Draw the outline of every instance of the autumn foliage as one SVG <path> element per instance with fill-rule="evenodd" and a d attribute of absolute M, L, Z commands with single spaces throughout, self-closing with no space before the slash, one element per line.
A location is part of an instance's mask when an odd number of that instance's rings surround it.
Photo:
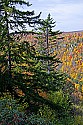
<path fill-rule="evenodd" d="M 62 62 L 62 64 L 60 66 L 60 70 L 66 73 L 71 77 L 70 81 L 74 84 L 75 88 L 75 90 L 80 90 L 83 94 L 83 32 L 67 32 L 69 33 L 64 33 L 61 35 L 65 38 L 64 39 L 58 42 L 57 41 L 57 46 L 56 50 L 57 54 L 60 58 Z"/>
<path fill-rule="evenodd" d="M 57 57 L 60 58 L 61 62 L 62 62 L 58 67 L 58 69 L 62 71 L 63 72 L 64 72 L 69 76 L 71 77 L 70 80 L 75 87 L 75 90 L 81 90 L 82 93 L 83 91 L 83 84 L 82 86 L 83 82 L 83 32 L 63 32 L 63 33 L 58 35 L 57 38 L 61 38 L 61 37 L 64 39 L 58 39 L 55 44 L 54 52 L 53 53 L 54 55 L 57 54 Z M 37 34 L 33 33 L 24 33 L 26 34 L 22 34 L 20 35 L 18 34 L 19 39 L 20 37 L 21 42 L 22 40 L 26 40 L 26 41 L 30 42 L 30 45 L 35 46 L 37 49 L 37 39 L 33 36 L 37 36 Z"/>

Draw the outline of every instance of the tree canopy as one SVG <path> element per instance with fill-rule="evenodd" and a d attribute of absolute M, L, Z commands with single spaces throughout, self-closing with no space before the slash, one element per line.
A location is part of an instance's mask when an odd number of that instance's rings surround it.
<path fill-rule="evenodd" d="M 51 61 L 56 61 L 57 63 L 57 59 L 54 60 L 54 57 L 49 56 L 48 54 L 40 56 L 37 56 L 37 52 L 34 47 L 30 46 L 30 44 L 26 41 L 24 40 L 20 42 L 20 38 L 14 39 L 14 37 L 11 33 L 12 31 L 14 32 L 13 34 L 17 33 L 14 31 L 25 32 L 26 28 L 26 24 L 30 25 L 28 26 L 33 26 L 34 24 L 38 24 L 42 23 L 44 29 L 48 26 L 48 28 L 50 28 L 49 32 L 53 30 L 52 29 L 51 24 L 55 24 L 53 23 L 55 22 L 52 23 L 52 19 L 49 14 L 47 19 L 42 21 L 40 21 L 39 16 L 40 18 L 40 13 L 38 16 L 34 16 L 34 11 L 23 11 L 19 10 L 18 4 L 19 5 L 21 6 L 24 5 L 28 7 L 30 6 L 29 2 L 28 2 L 21 0 L 1 0 L 0 3 L 0 10 L 1 8 L 0 15 L 0 35 L 1 33 L 0 40 L 0 82 L 1 82 L 0 86 L 0 90 L 1 94 L 4 92 L 10 92 L 13 97 L 18 98 L 21 100 L 18 102 L 27 102 L 29 106 L 29 111 L 33 109 L 32 107 L 36 107 L 40 106 L 44 104 L 48 105 L 52 108 L 56 109 L 56 107 L 54 103 L 47 98 L 41 96 L 41 93 L 44 92 L 47 94 L 48 92 L 49 94 L 52 89 L 52 91 L 56 91 L 58 90 L 63 86 L 64 82 L 64 77 L 62 73 L 60 74 L 52 69 L 52 70 L 53 71 L 48 74 L 47 70 L 42 70 L 43 65 L 42 64 L 40 60 L 41 59 L 42 61 L 42 57 L 44 60 Z M 47 49 L 48 51 L 48 46 Z M 18 94 L 21 93 L 20 95 Z"/>

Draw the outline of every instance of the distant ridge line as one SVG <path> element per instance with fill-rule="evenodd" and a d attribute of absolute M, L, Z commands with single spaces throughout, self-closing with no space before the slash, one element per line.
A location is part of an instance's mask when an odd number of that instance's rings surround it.
<path fill-rule="evenodd" d="M 63 33 L 70 33 L 79 32 L 83 32 L 83 30 L 79 30 L 77 31 L 66 31 L 68 32 L 63 31 Z"/>

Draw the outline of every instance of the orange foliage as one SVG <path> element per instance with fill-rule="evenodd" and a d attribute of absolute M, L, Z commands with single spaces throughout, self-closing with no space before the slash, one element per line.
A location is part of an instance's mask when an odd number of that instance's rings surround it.
<path fill-rule="evenodd" d="M 57 45 L 58 45 L 60 49 L 58 49 L 57 54 L 60 58 L 62 62 L 63 62 L 61 67 L 60 70 L 66 73 L 71 76 L 71 78 L 77 81 L 77 83 L 74 83 L 75 87 L 75 90 L 79 90 L 80 84 L 80 82 L 83 83 L 83 32 L 72 32 L 68 33 L 63 33 L 62 36 L 64 36 L 64 39 L 60 41 L 57 41 Z M 81 89 L 83 93 L 83 85 L 81 85 L 82 88 Z"/>
<path fill-rule="evenodd" d="M 64 39 L 60 39 L 56 41 L 54 53 L 51 55 L 55 54 L 53 55 L 57 54 L 57 58 L 58 56 L 62 62 L 62 64 L 59 69 L 63 72 L 68 73 L 66 74 L 70 75 L 71 78 L 78 81 L 78 83 L 72 83 L 75 84 L 75 89 L 77 89 L 77 91 L 80 85 L 79 83 L 81 83 L 79 82 L 83 83 L 83 32 L 72 32 L 64 33 L 63 31 L 63 33 L 58 36 L 60 37 L 64 37 Z M 37 46 L 37 39 L 33 36 L 36 36 L 36 34 L 32 35 L 34 34 L 30 33 L 28 34 L 26 34 L 22 35 L 22 39 L 20 40 L 25 40 L 30 42 L 31 45 L 34 45 L 35 44 L 37 48 L 38 44 Z M 82 93 L 83 91 L 83 84 L 82 86 Z"/>

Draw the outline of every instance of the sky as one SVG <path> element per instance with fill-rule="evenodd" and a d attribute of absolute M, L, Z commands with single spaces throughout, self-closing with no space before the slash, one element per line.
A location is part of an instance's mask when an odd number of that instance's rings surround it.
<path fill-rule="evenodd" d="M 31 9 L 29 10 L 34 10 L 36 16 L 37 15 L 41 12 L 42 12 L 42 13 L 40 18 L 45 19 L 46 19 L 49 13 L 51 14 L 51 16 L 54 20 L 55 22 L 56 20 L 56 28 L 55 26 L 54 30 L 58 30 L 66 32 L 72 31 L 76 31 L 83 30 L 83 0 L 29 0 L 29 4 L 30 3 L 33 5 L 29 7 Z"/>

